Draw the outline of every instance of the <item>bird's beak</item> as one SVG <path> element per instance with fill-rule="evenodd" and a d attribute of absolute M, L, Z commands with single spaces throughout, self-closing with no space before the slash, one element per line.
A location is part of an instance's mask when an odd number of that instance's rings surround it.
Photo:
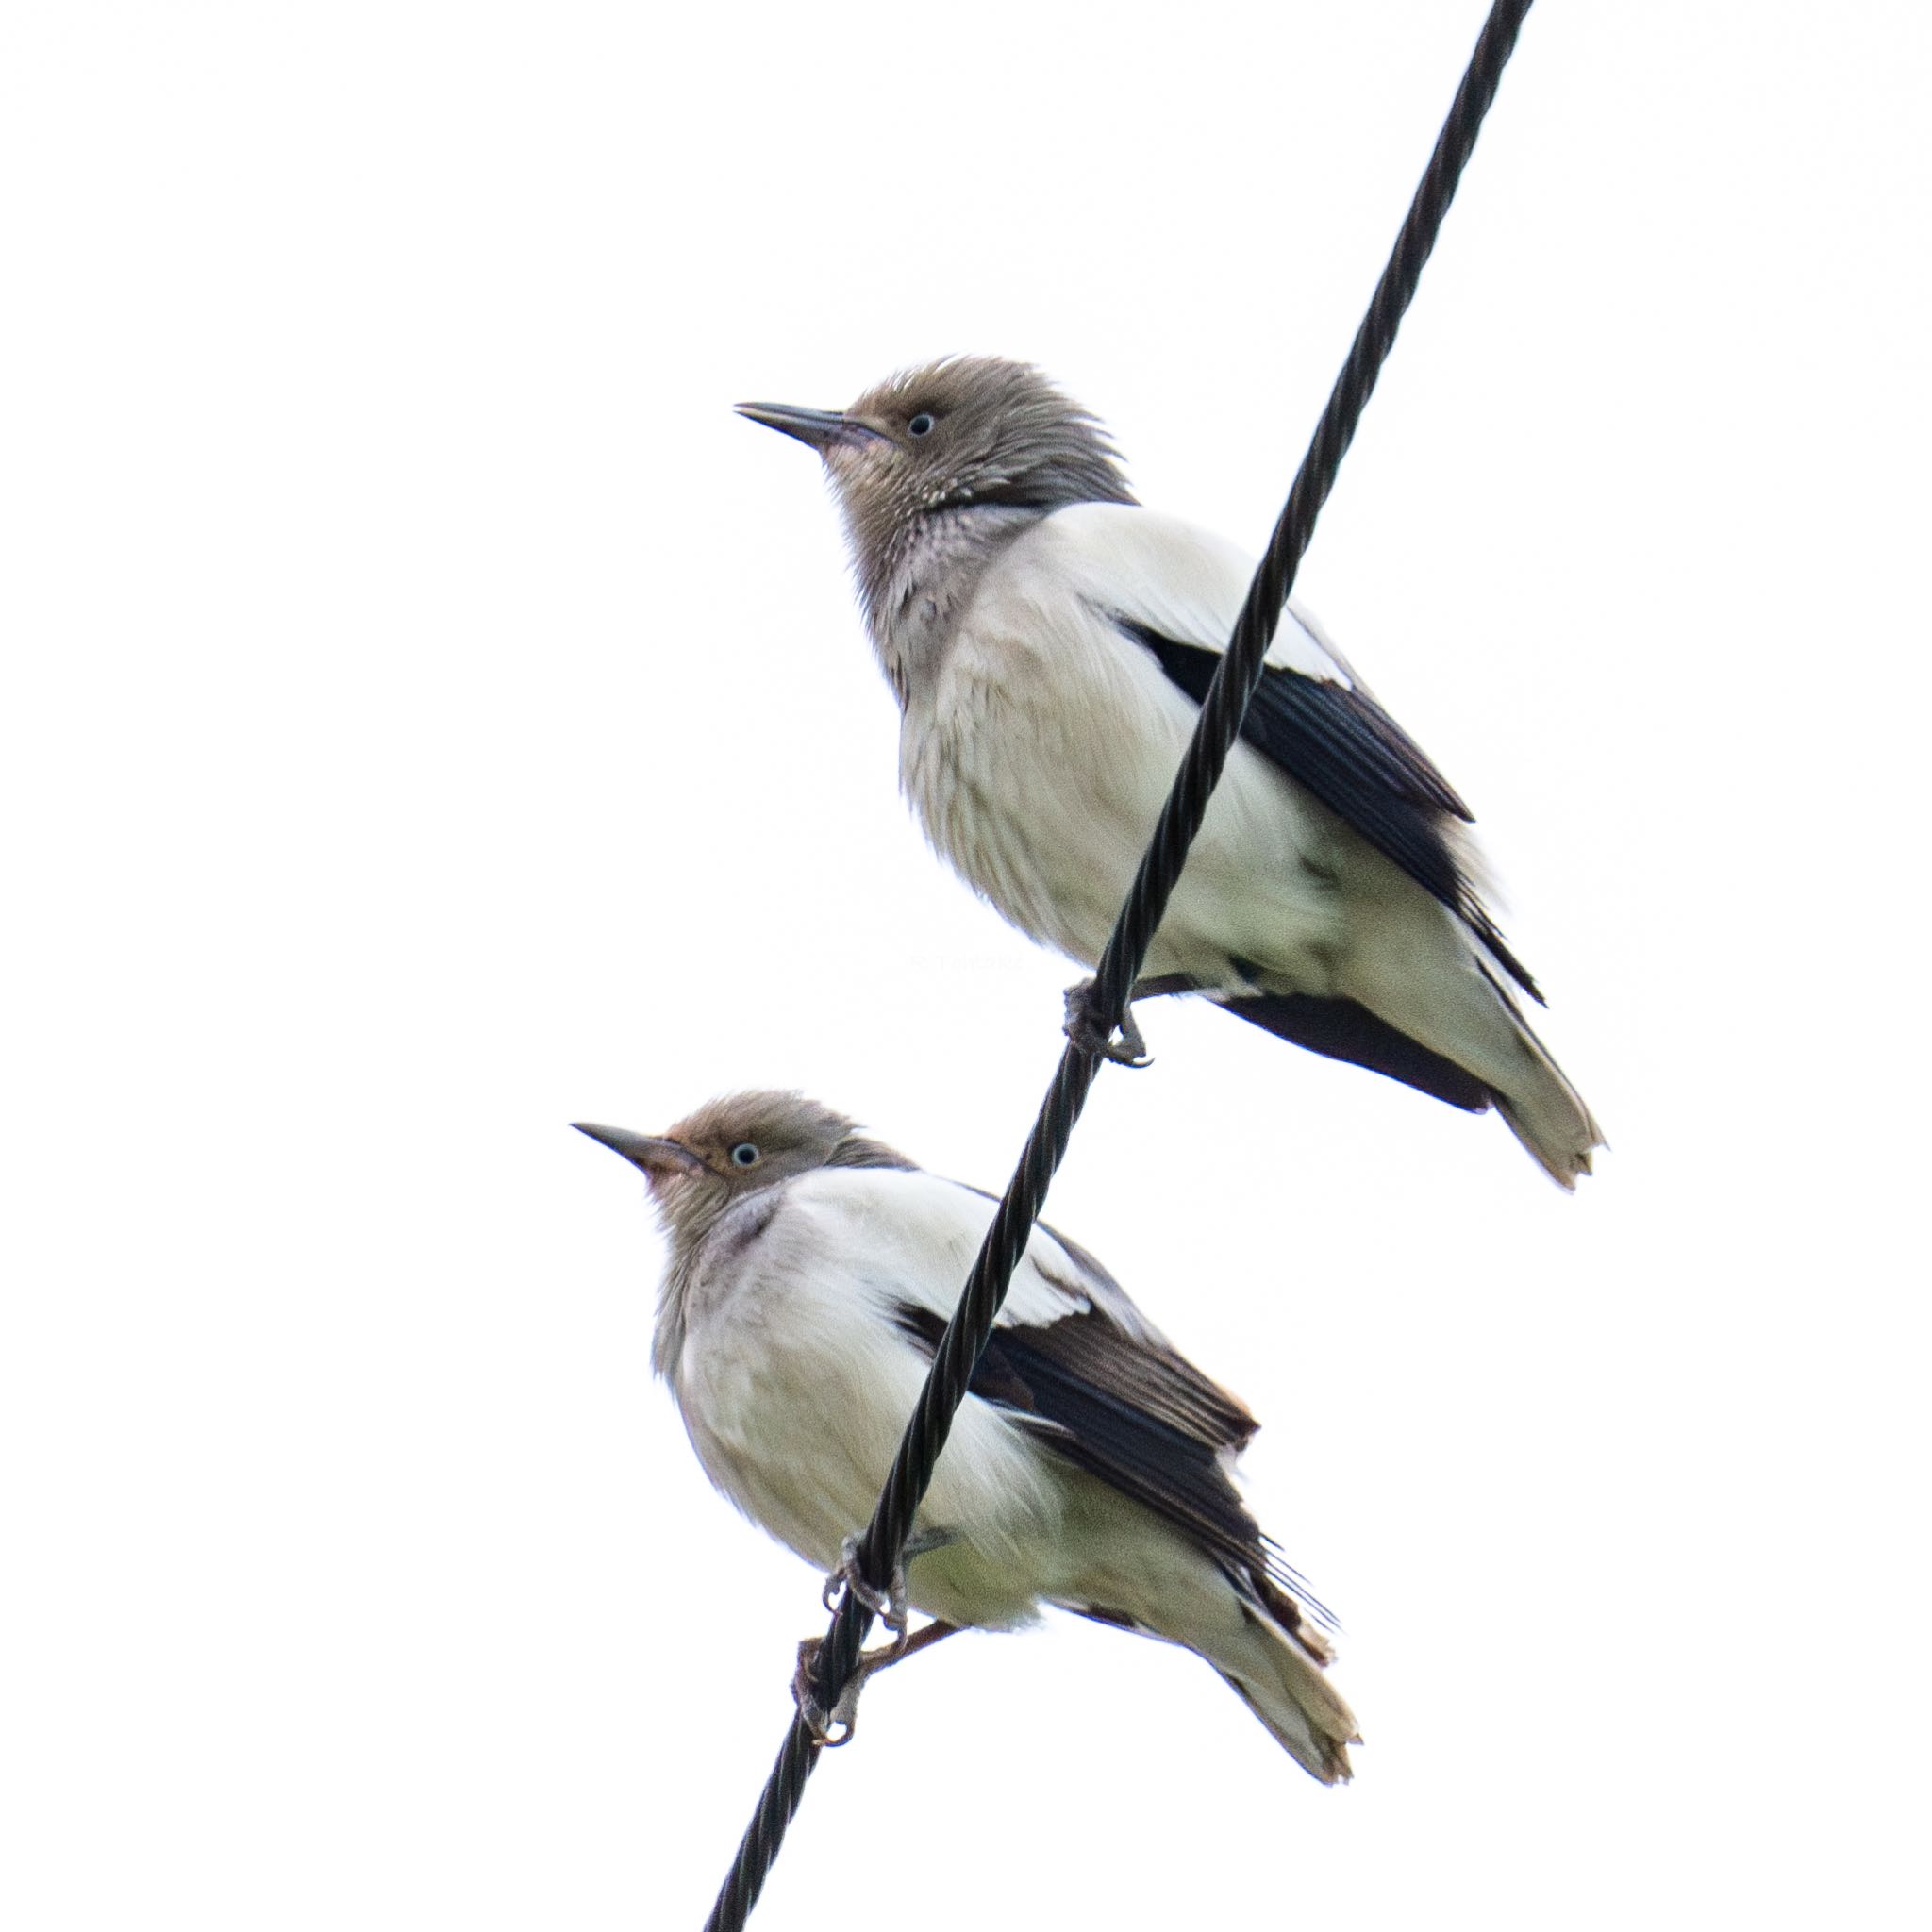
<path fill-rule="evenodd" d="M 737 406 L 737 412 L 752 421 L 791 436 L 822 454 L 834 444 L 848 438 L 862 427 L 840 411 L 825 411 L 777 404 L 743 403 Z"/>
<path fill-rule="evenodd" d="M 625 1129 L 574 1122 L 575 1128 L 615 1152 L 641 1170 L 652 1180 L 676 1174 L 699 1174 L 707 1170 L 700 1157 L 675 1140 L 648 1137 Z"/>

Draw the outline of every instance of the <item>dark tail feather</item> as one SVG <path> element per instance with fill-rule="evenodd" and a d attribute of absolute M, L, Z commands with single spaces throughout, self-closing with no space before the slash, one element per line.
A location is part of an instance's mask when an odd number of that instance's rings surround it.
<path fill-rule="evenodd" d="M 1313 1052 L 1371 1070 L 1462 1109 L 1479 1112 L 1492 1105 L 1491 1089 L 1460 1066 L 1413 1041 L 1355 1000 L 1309 996 L 1261 994 L 1226 999 L 1219 1003 L 1246 1021 Z"/>

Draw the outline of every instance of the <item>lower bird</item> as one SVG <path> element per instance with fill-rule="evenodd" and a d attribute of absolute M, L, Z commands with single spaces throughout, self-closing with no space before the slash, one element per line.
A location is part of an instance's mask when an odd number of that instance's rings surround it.
<path fill-rule="evenodd" d="M 896 375 L 841 412 L 746 403 L 741 412 L 817 450 L 842 511 L 868 631 L 901 707 L 900 782 L 940 855 L 1016 926 L 1082 963 L 1097 963 L 1253 575 L 1250 559 L 1215 535 L 1136 504 L 1107 433 L 1031 366 L 966 356 Z M 1485 907 L 1468 808 L 1304 609 L 1290 605 L 1269 653 L 1264 678 L 1148 958 L 1144 991 L 1200 991 L 1269 1031 L 1475 1112 L 1493 1106 L 1553 1179 L 1572 1188 L 1603 1139 L 1587 1107 L 1524 1019 L 1517 996 L 1541 997 Z"/>
<path fill-rule="evenodd" d="M 1186 1647 L 1211 1664 L 1296 1762 L 1325 1784 L 1346 1779 L 1357 1721 L 1328 1681 L 1321 1609 L 1247 1510 L 1229 1472 L 1257 1425 L 1244 1407 L 1180 1357 L 1091 1254 L 1043 1226 L 1035 1231 L 914 1524 L 903 1577 L 904 1602 L 933 1619 L 915 1642 L 967 1627 L 1005 1630 L 1030 1624 L 1046 1604 Z M 708 1477 L 746 1514 L 822 1571 L 849 1565 L 851 1536 L 868 1521 L 905 1424 L 994 1208 L 981 1191 L 927 1174 L 829 1108 L 792 1092 L 762 1091 L 716 1099 L 658 1138 L 587 1124 L 579 1129 L 641 1169 L 670 1243 L 652 1350 Z"/>

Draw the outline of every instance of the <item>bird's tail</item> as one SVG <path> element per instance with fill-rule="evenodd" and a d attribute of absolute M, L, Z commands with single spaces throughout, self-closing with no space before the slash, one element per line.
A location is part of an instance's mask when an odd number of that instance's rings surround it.
<path fill-rule="evenodd" d="M 1586 1104 L 1524 1020 L 1515 999 L 1473 948 L 1464 966 L 1426 1008 L 1417 1008 L 1412 1033 L 1354 998 L 1266 993 L 1224 998 L 1219 1003 L 1247 1022 L 1319 1054 L 1367 1068 L 1456 1107 L 1477 1112 L 1493 1105 L 1527 1151 L 1560 1186 L 1570 1189 L 1591 1169 L 1591 1152 L 1605 1141 Z"/>
<path fill-rule="evenodd" d="M 1291 1575 L 1226 1487 L 1224 1506 L 1238 1512 L 1243 1535 L 1230 1522 L 1211 1546 L 1097 1478 L 1083 1475 L 1065 1492 L 1072 1508 L 1063 1527 L 1060 1557 L 1065 1566 L 1052 1600 L 1077 1613 L 1185 1647 L 1214 1668 L 1291 1757 L 1318 1780 L 1332 1785 L 1350 1776 L 1347 1745 L 1358 1738 L 1355 1717 L 1324 1674 L 1332 1653 Z"/>
<path fill-rule="evenodd" d="M 1366 1068 L 1463 1109 L 1481 1112 L 1492 1103 L 1491 1091 L 1479 1079 L 1445 1057 L 1421 1044 L 1352 998 L 1264 993 L 1225 998 L 1219 1003 L 1245 1021 L 1317 1054 Z"/>
<path fill-rule="evenodd" d="M 1497 991 L 1511 1013 L 1519 1039 L 1521 1071 L 1491 1089 L 1498 1111 L 1524 1146 L 1560 1186 L 1573 1190 L 1578 1178 L 1592 1172 L 1592 1150 L 1607 1144 L 1596 1121 L 1580 1095 L 1510 1000 Z"/>
<path fill-rule="evenodd" d="M 1355 1717 L 1324 1673 L 1332 1653 L 1306 1618 L 1277 1615 L 1266 1604 L 1250 1601 L 1243 1592 L 1241 1630 L 1200 1651 L 1242 1699 L 1282 1747 L 1317 1779 L 1327 1785 L 1345 1781 L 1352 1775 L 1347 1745 L 1361 1740 Z"/>

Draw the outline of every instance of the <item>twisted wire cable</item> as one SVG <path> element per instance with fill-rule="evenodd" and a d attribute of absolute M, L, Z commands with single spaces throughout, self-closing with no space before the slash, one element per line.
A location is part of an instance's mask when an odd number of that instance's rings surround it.
<path fill-rule="evenodd" d="M 1250 588 L 1231 640 L 1207 691 L 1191 742 L 1087 996 L 1088 1038 L 1105 1041 L 1120 1026 L 1132 990 L 1264 669 L 1266 654 L 1312 533 L 1435 242 L 1532 0 L 1495 0 L 1424 174 Z M 1103 1059 L 1099 1049 L 1070 1039 L 1007 1191 L 998 1205 L 954 1316 L 948 1324 L 858 1551 L 858 1574 L 882 1593 L 899 1565 L 913 1520 Z M 705 1932 L 741 1932 L 758 1896 L 822 1749 L 802 1716 L 794 1717 Z M 874 1613 L 847 1587 L 813 1665 L 812 1696 L 821 1710 L 831 1711 L 853 1674 Z"/>

